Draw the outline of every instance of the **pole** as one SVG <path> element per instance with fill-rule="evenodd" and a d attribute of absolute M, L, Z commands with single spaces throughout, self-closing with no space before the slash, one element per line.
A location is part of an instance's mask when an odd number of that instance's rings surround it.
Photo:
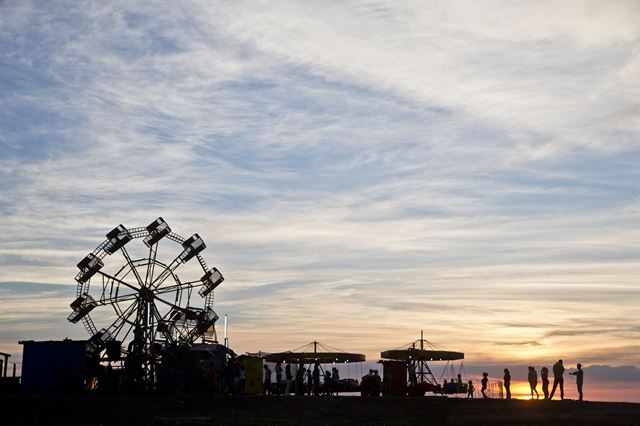
<path fill-rule="evenodd" d="M 225 314 L 224 321 L 224 346 L 227 347 L 228 347 L 228 333 L 227 335 L 228 329 L 228 316 L 229 315 Z"/>

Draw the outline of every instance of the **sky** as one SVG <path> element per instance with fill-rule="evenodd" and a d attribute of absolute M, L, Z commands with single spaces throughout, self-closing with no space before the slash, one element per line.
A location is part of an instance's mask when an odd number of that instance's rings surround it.
<path fill-rule="evenodd" d="M 66 322 L 76 290 L 76 263 L 103 241 L 106 233 L 122 222 L 128 228 L 145 226 L 161 215 L 178 235 L 200 234 L 208 246 L 202 256 L 226 277 L 216 292 L 214 310 L 229 317 L 229 342 L 238 353 L 287 350 L 315 340 L 377 360 L 382 351 L 410 343 L 424 330 L 426 338 L 450 350 L 465 352 L 465 367 L 476 374 L 487 368 L 497 377 L 505 366 L 511 367 L 514 380 L 526 380 L 526 365 L 550 366 L 561 357 L 569 367 L 581 361 L 594 398 L 640 402 L 640 8 L 635 1 L 409 2 L 162 2 L 2 1 L 0 7 L 0 348 L 20 363 L 21 341 L 87 337 L 82 325 Z"/>

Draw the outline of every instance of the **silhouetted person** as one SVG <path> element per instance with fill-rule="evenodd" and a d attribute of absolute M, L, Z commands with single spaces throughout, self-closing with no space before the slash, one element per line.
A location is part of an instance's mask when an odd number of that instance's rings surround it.
<path fill-rule="evenodd" d="M 332 383 L 332 391 L 337 397 L 338 393 L 339 387 L 339 382 L 340 378 L 338 370 L 335 366 L 332 369 L 332 377 L 331 375 Z"/>
<path fill-rule="evenodd" d="M 327 370 L 324 375 L 324 390 L 323 394 L 326 396 L 330 396 L 332 394 L 331 387 L 332 382 L 331 379 L 331 373 Z"/>
<path fill-rule="evenodd" d="M 535 367 L 529 366 L 528 369 L 528 381 L 530 386 L 531 392 L 531 397 L 533 400 L 533 395 L 535 391 L 536 397 L 536 399 L 539 399 L 539 395 L 537 391 L 537 373 L 534 368 Z"/>
<path fill-rule="evenodd" d="M 246 369 L 243 364 L 240 364 L 239 369 L 239 390 L 240 394 L 245 392 L 246 380 Z"/>
<path fill-rule="evenodd" d="M 266 363 L 263 367 L 264 371 L 263 393 L 263 395 L 267 396 L 270 392 L 271 380 L 271 375 L 272 373 L 267 364 L 266 366 Z"/>
<path fill-rule="evenodd" d="M 554 382 L 551 394 L 549 399 L 553 399 L 556 389 L 559 384 L 560 390 L 561 399 L 564 400 L 563 375 L 565 369 L 563 365 L 563 361 L 560 359 L 557 363 L 553 365 Z"/>
<path fill-rule="evenodd" d="M 488 384 L 488 373 L 484 372 L 483 375 L 483 377 L 481 381 L 482 386 L 481 388 L 481 392 L 483 396 L 483 398 L 487 398 L 488 397 L 486 393 Z"/>
<path fill-rule="evenodd" d="M 509 370 L 510 369 L 505 368 L 504 371 L 504 378 L 503 376 L 504 381 L 504 385 L 506 392 L 506 399 L 511 399 L 511 393 L 510 389 L 511 381 L 511 376 Z"/>
<path fill-rule="evenodd" d="M 544 366 L 541 370 L 542 391 L 543 391 L 545 399 L 549 399 L 549 385 L 548 372 L 548 368 Z"/>
<path fill-rule="evenodd" d="M 291 365 L 288 361 L 285 367 L 285 396 L 289 396 L 290 394 L 291 386 L 293 377 L 292 374 L 291 369 Z"/>
<path fill-rule="evenodd" d="M 311 395 L 313 388 L 313 376 L 311 368 L 311 365 L 309 365 L 309 367 L 307 370 L 306 376 L 307 380 L 307 387 L 308 387 L 307 391 L 309 396 Z"/>
<path fill-rule="evenodd" d="M 471 379 L 468 383 L 467 398 L 474 398 L 474 394 L 475 388 Z"/>
<path fill-rule="evenodd" d="M 377 370 L 373 370 L 373 375 L 371 379 L 371 395 L 374 396 L 380 396 L 382 387 L 382 380 L 380 376 L 379 375 Z"/>
<path fill-rule="evenodd" d="M 280 395 L 281 393 L 282 376 L 283 370 L 281 363 L 279 360 L 276 364 L 275 368 L 276 378 L 276 395 Z"/>
<path fill-rule="evenodd" d="M 362 377 L 360 386 L 361 388 L 361 396 L 371 396 L 372 391 L 371 386 L 373 375 L 373 371 L 374 370 L 370 369 L 368 374 Z"/>
<path fill-rule="evenodd" d="M 306 370 L 303 363 L 300 363 L 296 372 L 296 384 L 295 391 L 297 396 L 304 396 L 304 382 L 305 374 Z"/>
<path fill-rule="evenodd" d="M 314 365 L 313 376 L 313 389 L 315 397 L 320 395 L 320 363 L 316 361 Z"/>
<path fill-rule="evenodd" d="M 576 377 L 576 382 L 577 388 L 579 395 L 579 401 L 583 401 L 583 371 L 579 362 L 577 365 L 577 371 L 570 373 L 570 375 L 575 375 Z"/>

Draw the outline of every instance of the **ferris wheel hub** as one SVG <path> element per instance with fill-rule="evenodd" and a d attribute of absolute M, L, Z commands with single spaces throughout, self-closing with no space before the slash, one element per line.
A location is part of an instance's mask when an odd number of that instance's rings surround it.
<path fill-rule="evenodd" d="M 150 303 L 154 301 L 155 297 L 153 290 L 147 287 L 143 287 L 141 288 L 140 288 L 139 292 L 143 300 Z"/>

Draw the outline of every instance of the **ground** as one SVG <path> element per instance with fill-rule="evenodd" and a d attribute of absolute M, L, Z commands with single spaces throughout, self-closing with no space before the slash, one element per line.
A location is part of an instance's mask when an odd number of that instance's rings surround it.
<path fill-rule="evenodd" d="M 203 425 L 346 425 L 350 424 L 391 425 L 444 424 L 474 425 L 640 425 L 640 404 L 566 401 L 473 400 L 433 397 L 393 397 L 375 398 L 353 397 L 278 397 L 244 396 L 209 399 L 187 399 L 179 402 L 175 397 L 158 395 L 112 395 L 85 394 L 81 395 L 1 395 L 3 417 L 0 421 L 4 426 L 15 425 Z"/>

